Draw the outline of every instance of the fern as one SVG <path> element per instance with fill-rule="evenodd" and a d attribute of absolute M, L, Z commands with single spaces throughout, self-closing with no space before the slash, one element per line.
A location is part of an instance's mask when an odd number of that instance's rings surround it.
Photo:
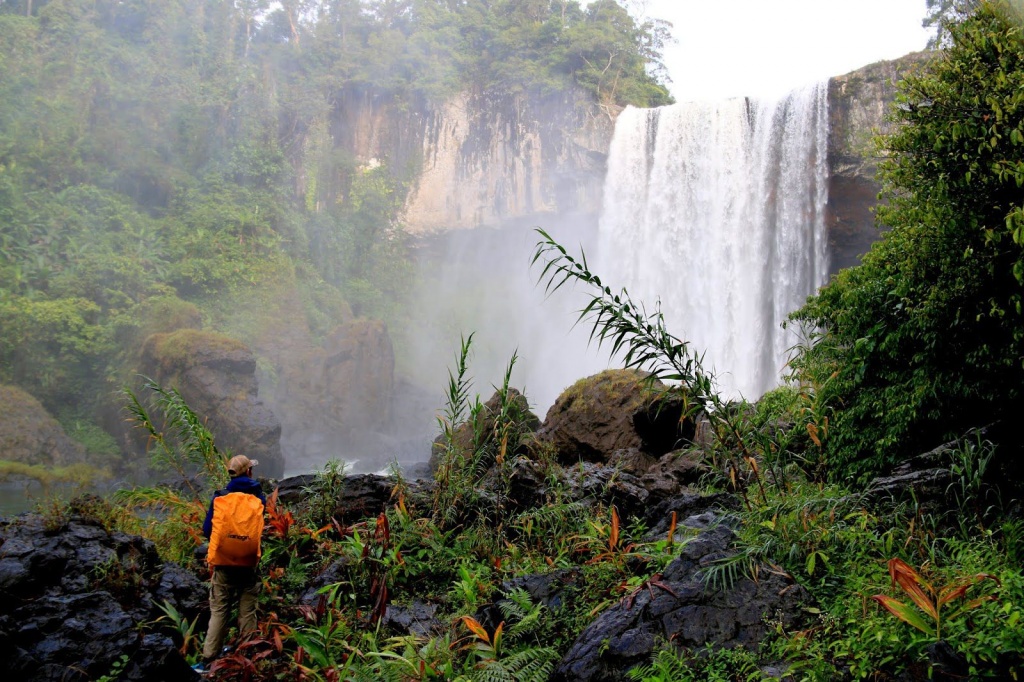
<path fill-rule="evenodd" d="M 627 671 L 627 679 L 637 682 L 681 682 L 697 679 L 686 658 L 681 655 L 674 650 L 664 648 L 659 650 L 652 658 L 651 664 L 639 666 Z"/>
<path fill-rule="evenodd" d="M 529 647 L 517 651 L 502 659 L 480 663 L 471 678 L 475 682 L 545 682 L 550 678 L 555 662 L 558 658 L 558 653 L 552 647 Z"/>
<path fill-rule="evenodd" d="M 541 603 L 534 604 L 528 592 L 522 588 L 516 588 L 508 593 L 505 600 L 498 602 L 498 606 L 506 623 L 513 623 L 506 632 L 506 637 L 509 642 L 514 643 L 537 630 L 541 624 L 541 617 L 546 608 Z"/>

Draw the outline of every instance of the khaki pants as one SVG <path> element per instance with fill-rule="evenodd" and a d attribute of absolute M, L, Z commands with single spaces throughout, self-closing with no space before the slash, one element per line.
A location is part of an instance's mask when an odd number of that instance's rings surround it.
<path fill-rule="evenodd" d="M 214 567 L 211 577 L 209 599 L 211 615 L 203 650 L 203 660 L 207 662 L 212 661 L 220 654 L 227 629 L 228 618 L 232 606 L 237 600 L 238 610 L 238 625 L 240 634 L 255 631 L 257 627 L 256 612 L 256 601 L 261 585 L 254 569 L 239 567 Z"/>

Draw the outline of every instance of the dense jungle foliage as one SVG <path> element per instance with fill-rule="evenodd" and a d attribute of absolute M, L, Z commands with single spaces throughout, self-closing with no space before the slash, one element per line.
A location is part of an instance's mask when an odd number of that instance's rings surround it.
<path fill-rule="evenodd" d="M 550 94 L 579 86 L 604 105 L 655 105 L 669 102 L 659 66 L 667 26 L 652 20 L 638 23 L 614 0 L 600 0 L 583 7 L 575 0 L 448 2 L 444 0 L 129 0 L 1 0 L 0 19 L 0 381 L 24 387 L 67 425 L 83 417 L 106 385 L 118 386 L 131 348 L 192 305 L 215 330 L 257 292 L 279 284 L 298 288 L 314 332 L 325 333 L 344 306 L 393 321 L 409 278 L 400 212 L 417 168 L 358 161 L 337 135 L 337 103 L 355 92 L 408 107 L 463 91 Z"/>
<path fill-rule="evenodd" d="M 872 475 L 899 460 L 976 427 L 1004 420 L 1014 421 L 1020 413 L 1024 372 L 1024 320 L 1022 314 L 1024 263 L 1024 60 L 1018 4 L 986 2 L 970 19 L 950 26 L 953 44 L 929 68 L 902 81 L 892 115 L 898 125 L 894 134 L 881 140 L 884 205 L 876 209 L 879 223 L 893 228 L 868 252 L 860 266 L 842 272 L 794 317 L 821 330 L 812 347 L 796 361 L 802 379 L 815 386 L 823 409 L 831 415 L 824 454 L 834 479 Z"/>
<path fill-rule="evenodd" d="M 702 365 L 700 351 L 668 333 L 660 316 L 606 283 L 544 233 L 535 258 L 546 286 L 579 285 L 592 294 L 581 318 L 593 324 L 594 339 L 622 352 L 627 363 L 670 381 L 709 426 L 711 438 L 696 446 L 709 470 L 696 492 L 735 495 L 736 552 L 706 567 L 704 578 L 712 590 L 772 571 L 803 585 L 811 595 L 798 626 L 785 627 L 776 614 L 762 614 L 770 634 L 758 649 L 691 650 L 663 641 L 651 660 L 627 674 L 645 682 L 766 679 L 765 661 L 798 680 L 939 680 L 938 663 L 954 659 L 960 679 L 1018 680 L 1024 672 L 1024 537 L 1016 414 L 1020 407 L 1022 356 L 1021 290 L 1024 277 L 1024 48 L 1020 2 L 988 2 L 950 30 L 951 47 L 901 85 L 894 134 L 882 140 L 885 205 L 878 218 L 891 229 L 858 267 L 844 272 L 794 316 L 816 332 L 794 362 L 794 380 L 750 406 L 725 402 Z M 310 484 L 304 503 L 291 510 L 270 499 L 259 632 L 216 662 L 213 679 L 400 680 L 545 680 L 578 634 L 607 608 L 658 587 L 659 574 L 685 547 L 694 531 L 672 525 L 664 536 L 599 501 L 570 499 L 550 449 L 526 450 L 551 480 L 542 506 L 516 511 L 508 504 L 511 474 L 530 435 L 507 380 L 497 382 L 500 400 L 490 429 L 465 443 L 454 436 L 459 424 L 483 424 L 467 378 L 468 339 L 451 373 L 437 472 L 430 493 L 417 495 L 397 471 L 387 511 L 345 526 L 332 516 L 344 480 L 342 463 L 333 462 Z M 125 491 L 94 510 L 97 522 L 155 539 L 163 557 L 198 569 L 192 551 L 210 490 L 179 487 Z M 154 387 L 155 403 L 132 399 L 136 418 L 155 438 L 154 456 L 188 476 L 204 470 L 207 488 L 224 483 L 224 464 L 201 420 L 173 393 Z M 82 337 L 101 343 L 110 301 L 85 299 L 67 309 L 74 287 L 52 300 L 35 283 L 58 287 L 74 263 L 42 263 L 47 267 L 17 289 L 22 306 L 58 302 L 34 313 L 74 341 Z M 947 440 L 956 441 L 935 455 L 947 478 L 931 499 L 865 492 L 862 481 Z M 563 609 L 548 609 L 516 589 L 496 608 L 494 593 L 507 578 L 574 568 L 580 577 Z M 426 634 L 399 634 L 380 624 L 382 612 L 418 599 L 436 606 L 437 630 Z M 167 617 L 144 627 L 173 633 L 187 659 L 197 659 L 201 626 L 168 609 Z M 313 604 L 297 605 L 304 590 L 329 565 L 338 569 Z M 160 410 L 178 436 L 165 438 L 146 411 Z M 245 282 L 227 278 L 205 294 L 224 295 Z M 4 160 L 5 183 L 31 171 Z M 208 216 L 224 208 L 220 196 L 201 206 Z M 113 204 L 98 202 L 95 215 L 118 215 Z M 1008 429 L 976 430 L 1000 419 Z M 116 680 L 123 657 L 102 680 Z M 238 244 L 249 259 L 250 232 Z M 8 263 L 4 278 L 21 272 Z M 482 623 L 489 605 L 495 622 Z"/>

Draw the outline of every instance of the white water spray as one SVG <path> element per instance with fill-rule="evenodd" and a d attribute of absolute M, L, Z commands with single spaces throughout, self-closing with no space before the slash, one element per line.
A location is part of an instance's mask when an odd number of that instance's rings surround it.
<path fill-rule="evenodd" d="M 828 271 L 824 215 L 827 198 L 827 83 L 795 91 L 776 101 L 740 99 L 709 103 L 685 103 L 653 110 L 628 108 L 618 118 L 610 155 L 600 227 L 599 271 L 609 281 L 626 288 L 635 301 L 644 301 L 650 313 L 658 299 L 669 331 L 705 354 L 705 368 L 713 371 L 724 394 L 755 399 L 777 384 L 796 335 L 780 327 L 786 316 L 826 281 Z"/>

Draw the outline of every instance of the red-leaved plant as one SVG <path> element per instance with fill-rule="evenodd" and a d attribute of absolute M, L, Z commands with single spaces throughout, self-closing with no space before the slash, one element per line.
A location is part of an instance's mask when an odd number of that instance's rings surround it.
<path fill-rule="evenodd" d="M 943 621 L 951 620 L 995 598 L 992 594 L 979 597 L 965 603 L 951 615 L 943 617 L 943 607 L 957 599 L 966 599 L 968 591 L 974 586 L 986 580 L 991 580 L 1001 586 L 999 579 L 991 574 L 983 573 L 962 577 L 945 586 L 935 587 L 923 579 L 919 573 L 905 562 L 897 558 L 888 561 L 889 572 L 893 585 L 901 588 L 920 611 L 916 610 L 910 606 L 885 595 L 875 595 L 871 597 L 897 618 L 929 635 L 934 635 L 936 639 L 941 639 L 942 625 Z M 930 618 L 931 622 L 926 621 L 921 612 Z"/>

